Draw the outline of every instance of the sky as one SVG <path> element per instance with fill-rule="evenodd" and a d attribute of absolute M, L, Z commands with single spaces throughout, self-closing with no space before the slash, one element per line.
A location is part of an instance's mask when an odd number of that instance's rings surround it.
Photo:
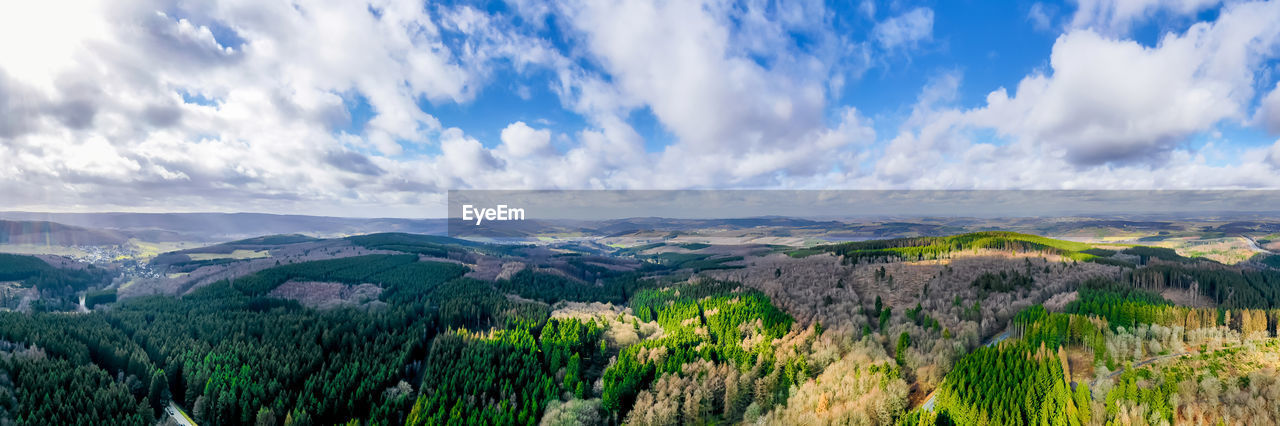
<path fill-rule="evenodd" d="M 1280 2 L 1188 0 L 924 1 L 509 0 L 505 1 L 78 1 L 0 2 L 0 210 L 67 212 L 116 211 L 235 211 L 370 217 L 428 217 L 442 215 L 447 189 L 1280 189 L 1280 24 Z"/>

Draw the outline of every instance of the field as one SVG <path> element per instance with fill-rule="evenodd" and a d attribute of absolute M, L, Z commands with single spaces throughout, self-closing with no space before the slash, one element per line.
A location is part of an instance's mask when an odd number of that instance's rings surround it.
<path fill-rule="evenodd" d="M 200 246 L 200 244 L 193 242 L 154 242 L 144 241 L 134 238 L 129 240 L 129 244 L 136 249 L 137 257 L 145 259 L 153 258 L 159 254 L 187 249 Z"/>
<path fill-rule="evenodd" d="M 0 244 L 0 253 L 23 254 L 43 254 L 73 257 L 85 257 L 89 255 L 88 252 L 81 248 L 68 246 L 32 245 L 28 244 Z"/>
<path fill-rule="evenodd" d="M 1181 256 L 1203 258 L 1226 264 L 1237 264 L 1251 258 L 1257 252 L 1253 251 L 1247 241 L 1240 237 L 1231 237 L 1227 238 L 1203 239 L 1188 239 L 1168 240 L 1161 242 L 1158 246 L 1172 248 Z"/>
<path fill-rule="evenodd" d="M 188 256 L 192 261 L 203 261 L 221 259 L 234 259 L 238 260 L 264 258 L 270 257 L 270 253 L 265 250 L 250 250 L 238 249 L 228 253 L 189 253 Z"/>

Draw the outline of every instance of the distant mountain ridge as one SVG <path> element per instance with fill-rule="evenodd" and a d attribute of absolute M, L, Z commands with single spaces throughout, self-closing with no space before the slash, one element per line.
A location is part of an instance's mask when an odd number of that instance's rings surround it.
<path fill-rule="evenodd" d="M 151 242 L 188 242 L 217 243 L 271 235 L 303 234 L 310 237 L 327 238 L 387 232 L 429 235 L 450 235 L 466 238 L 528 240 L 547 235 L 660 238 L 688 233 L 728 231 L 768 237 L 793 237 L 837 241 L 949 235 L 973 231 L 1008 230 L 1042 235 L 1072 237 L 1127 234 L 1136 231 L 1180 235 L 1190 233 L 1270 234 L 1280 230 L 1280 221 L 1241 221 L 1194 224 L 1131 218 L 1068 218 L 1049 220 L 1042 218 L 979 219 L 975 218 L 923 218 L 916 220 L 886 217 L 881 220 L 826 219 L 773 216 L 716 219 L 637 217 L 601 220 L 539 219 L 486 223 L 483 229 L 468 225 L 459 219 L 358 218 L 250 213 L 76 213 L 0 212 L 0 244 L 95 245 L 121 244 L 131 238 Z"/>
<path fill-rule="evenodd" d="M 90 229 L 46 221 L 20 221 L 0 220 L 0 244 L 20 244 L 70 246 L 77 245 L 116 245 L 125 243 L 130 237 L 117 231 L 97 229 Z"/>
<path fill-rule="evenodd" d="M 385 232 L 402 232 L 422 234 L 441 235 L 446 232 L 445 219 L 352 218 L 317 216 L 250 213 L 58 213 L 32 212 L 0 212 L 0 220 L 27 222 L 46 222 L 79 229 L 118 234 L 126 239 L 131 236 L 150 241 L 223 241 L 277 234 L 305 234 L 318 237 Z"/>

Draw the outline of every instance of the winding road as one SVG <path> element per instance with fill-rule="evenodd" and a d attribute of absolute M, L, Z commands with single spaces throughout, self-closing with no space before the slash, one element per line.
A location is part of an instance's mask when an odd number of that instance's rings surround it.
<path fill-rule="evenodd" d="M 1011 329 L 1006 329 L 1006 330 L 997 335 L 993 336 L 983 343 L 984 346 L 994 346 L 1000 342 L 1010 337 L 1011 333 Z M 936 400 L 936 395 L 937 389 L 934 389 L 925 399 L 921 407 L 927 411 L 933 411 Z"/>
<path fill-rule="evenodd" d="M 1253 238 L 1244 235 L 1240 235 L 1240 237 L 1245 239 L 1249 244 L 1251 248 L 1255 251 L 1263 253 L 1276 254 L 1276 253 L 1261 247 Z"/>

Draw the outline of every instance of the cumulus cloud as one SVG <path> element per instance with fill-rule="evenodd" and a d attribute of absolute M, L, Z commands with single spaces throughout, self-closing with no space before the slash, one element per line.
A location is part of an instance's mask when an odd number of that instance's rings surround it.
<path fill-rule="evenodd" d="M 6 4 L 0 40 L 1 135 L 12 158 L 29 159 L 10 166 L 0 184 L 8 195 L 33 184 L 47 188 L 41 205 L 136 205 L 139 198 L 158 205 L 180 196 L 231 209 L 265 199 L 290 200 L 271 204 L 278 209 L 344 206 L 408 205 L 422 200 L 416 191 L 458 187 L 663 187 L 773 184 L 831 170 L 874 139 L 868 121 L 851 108 L 832 109 L 829 95 L 870 63 L 863 43 L 844 38 L 831 29 L 831 13 L 819 2 L 782 2 L 772 6 L 715 2 L 518 2 L 514 12 L 530 25 L 520 27 L 513 16 L 496 15 L 468 6 L 426 5 L 414 1 L 318 2 L 295 7 L 282 3 L 232 0 L 187 4 L 139 0 L 89 4 L 68 12 L 40 5 Z M 490 82 L 497 66 L 519 74 L 552 72 L 551 86 L 565 108 L 584 117 L 587 127 L 563 134 L 564 150 L 552 146 L 553 131 L 516 121 L 502 130 L 497 144 L 483 142 L 428 113 L 436 105 L 470 103 Z M 650 113 L 675 137 L 670 145 L 653 153 L 628 121 L 638 111 Z M 539 35 L 548 14 L 563 22 L 574 47 L 564 50 Z M 17 41 L 34 36 L 49 39 L 38 48 Z M 352 104 L 365 104 L 367 120 L 352 115 Z M 910 39 L 912 18 L 906 17 L 900 30 Z M 61 156 L 57 152 L 91 152 L 91 157 Z M 668 171 L 655 180 L 653 170 Z"/>
<path fill-rule="evenodd" d="M 1153 47 L 1125 40 L 1128 27 L 1158 14 L 1193 14 L 1217 3 L 1200 1 L 1147 1 L 1116 3 L 1082 0 L 1050 54 L 1048 68 L 1031 73 L 1011 90 L 994 89 L 981 105 L 958 105 L 961 72 L 942 72 L 925 86 L 896 132 L 876 133 L 901 117 L 868 110 L 843 87 L 864 72 L 935 38 L 932 9 L 888 7 L 889 15 L 858 40 L 822 2 L 575 0 L 519 0 L 506 12 L 409 0 L 286 2 L 235 0 L 190 3 L 156 0 L 83 2 L 72 9 L 52 2 L 11 2 L 0 5 L 0 159 L 0 191 L 9 208 L 59 210 L 238 210 L 356 215 L 419 216 L 449 188 L 691 188 L 752 187 L 848 188 L 1280 186 L 1275 180 L 1279 146 L 1250 148 L 1228 167 L 1206 160 L 1210 146 L 1194 151 L 1185 142 L 1225 122 L 1252 123 L 1280 133 L 1280 87 L 1252 106 L 1262 62 L 1276 57 L 1278 3 L 1230 3 L 1217 20 L 1168 33 Z M 512 90 L 532 104 L 554 103 L 582 124 L 552 124 L 533 109 L 495 125 L 495 132 L 470 134 L 431 112 L 466 105 L 494 90 Z M 652 118 L 665 140 L 655 144 L 633 126 L 637 117 Z M 857 4 L 861 22 L 875 22 L 875 2 Z M 1052 21 L 1049 8 L 1032 6 L 1031 21 L 1041 19 Z"/>
<path fill-rule="evenodd" d="M 951 105 L 962 79 L 958 72 L 951 72 L 934 77 L 922 88 L 910 115 L 903 124 L 901 131 L 889 141 L 880 160 L 876 165 L 877 177 L 890 185 L 903 185 L 924 175 L 926 171 L 939 169 L 964 140 L 958 134 L 956 128 L 961 125 L 962 113 Z"/>
<path fill-rule="evenodd" d="M 1277 86 L 1266 95 L 1261 101 L 1254 120 L 1270 133 L 1274 135 L 1280 133 L 1280 82 Z"/>
<path fill-rule="evenodd" d="M 1051 73 L 1031 75 L 1019 83 L 1014 96 L 1001 88 L 987 96 L 987 106 L 972 113 L 973 123 L 995 129 L 1012 138 L 1041 144 L 1049 155 L 1057 156 L 1082 167 L 1107 163 L 1162 162 L 1191 135 L 1207 130 L 1225 119 L 1244 120 L 1251 97 L 1255 71 L 1263 59 L 1276 56 L 1280 30 L 1273 23 L 1280 19 L 1280 4 L 1256 3 L 1229 8 L 1215 23 L 1199 23 L 1182 34 L 1169 34 L 1154 47 L 1146 47 L 1132 41 L 1112 39 L 1089 30 L 1075 30 L 1058 38 L 1050 58 Z"/>
<path fill-rule="evenodd" d="M 543 156 L 553 153 L 551 142 L 551 131 L 544 129 L 535 129 L 520 120 L 505 127 L 500 134 L 503 145 L 511 156 L 516 157 Z"/>
<path fill-rule="evenodd" d="M 475 96 L 495 58 L 455 54 L 445 43 L 440 22 L 456 26 L 461 17 L 447 20 L 415 2 L 393 1 L 313 3 L 297 7 L 275 2 L 235 1 L 175 5 L 148 1 L 86 3 L 70 9 L 49 2 L 15 3 L 0 8 L 0 137 L 12 157 L 25 160 L 12 164 L 0 186 L 7 195 L 32 184 L 44 190 L 36 199 L 44 206 L 139 206 L 139 200 L 204 199 L 196 204 L 229 209 L 263 199 L 298 200 L 300 209 L 343 202 L 353 205 L 396 204 L 417 195 L 376 189 L 407 179 L 426 179 L 419 186 L 438 186 L 440 176 L 385 176 L 403 168 L 380 157 L 401 155 L 406 147 L 433 143 L 445 130 L 438 120 L 418 107 L 418 101 L 466 102 Z M 352 124 L 345 103 L 356 95 L 367 102 L 374 114 L 358 135 L 344 135 L 336 130 Z"/>
<path fill-rule="evenodd" d="M 889 141 L 872 177 L 855 181 L 862 185 L 925 188 L 1272 188 L 1280 186 L 1280 177 L 1273 170 L 1276 148 L 1245 149 L 1236 157 L 1224 157 L 1218 146 L 1225 141 L 1213 131 L 1222 123 L 1246 123 L 1250 118 L 1255 84 L 1267 61 L 1277 57 L 1279 36 L 1273 22 L 1280 18 L 1280 4 L 1259 2 L 1228 5 L 1214 23 L 1198 23 L 1182 33 L 1170 33 L 1150 48 L 1129 40 L 1102 35 L 1090 29 L 1071 30 L 1056 40 L 1047 69 L 1025 77 L 1012 93 L 1002 88 L 989 93 L 984 106 L 966 108 L 950 104 L 957 82 L 951 73 L 935 79 L 922 90 L 919 102 L 896 136 Z M 1209 142 L 1196 149 L 1187 143 L 1195 136 L 1207 137 Z M 1266 116 L 1265 105 L 1257 115 Z"/>
<path fill-rule="evenodd" d="M 443 165 L 447 168 L 447 172 L 455 178 L 464 179 L 475 176 L 481 176 L 499 169 L 503 164 L 496 158 L 475 139 L 466 136 L 459 130 L 454 127 L 445 131 L 441 139 L 441 147 L 445 161 Z"/>
<path fill-rule="evenodd" d="M 826 16 L 820 5 L 785 1 L 776 8 L 738 8 L 719 2 L 564 1 L 556 9 L 584 41 L 592 60 L 598 61 L 614 84 L 602 88 L 594 76 L 581 77 L 574 93 L 579 95 L 574 106 L 606 128 L 626 126 L 621 116 L 644 106 L 678 139 L 657 158 L 659 168 L 672 171 L 654 181 L 647 168 L 614 174 L 615 181 L 633 185 L 649 182 L 658 185 L 718 185 L 742 183 L 776 171 L 795 172 L 821 165 L 798 165 L 821 159 L 789 157 L 767 173 L 734 163 L 755 163 L 749 158 L 786 151 L 803 151 L 830 142 L 819 139 L 828 127 L 822 116 L 828 105 L 828 81 L 842 71 L 832 53 L 845 45 L 822 25 Z M 584 134 L 584 139 L 604 138 L 612 143 L 641 143 L 631 138 L 611 139 L 608 135 L 629 135 L 631 131 L 618 129 Z M 814 46 L 799 49 L 792 41 L 795 33 L 811 36 Z"/>

